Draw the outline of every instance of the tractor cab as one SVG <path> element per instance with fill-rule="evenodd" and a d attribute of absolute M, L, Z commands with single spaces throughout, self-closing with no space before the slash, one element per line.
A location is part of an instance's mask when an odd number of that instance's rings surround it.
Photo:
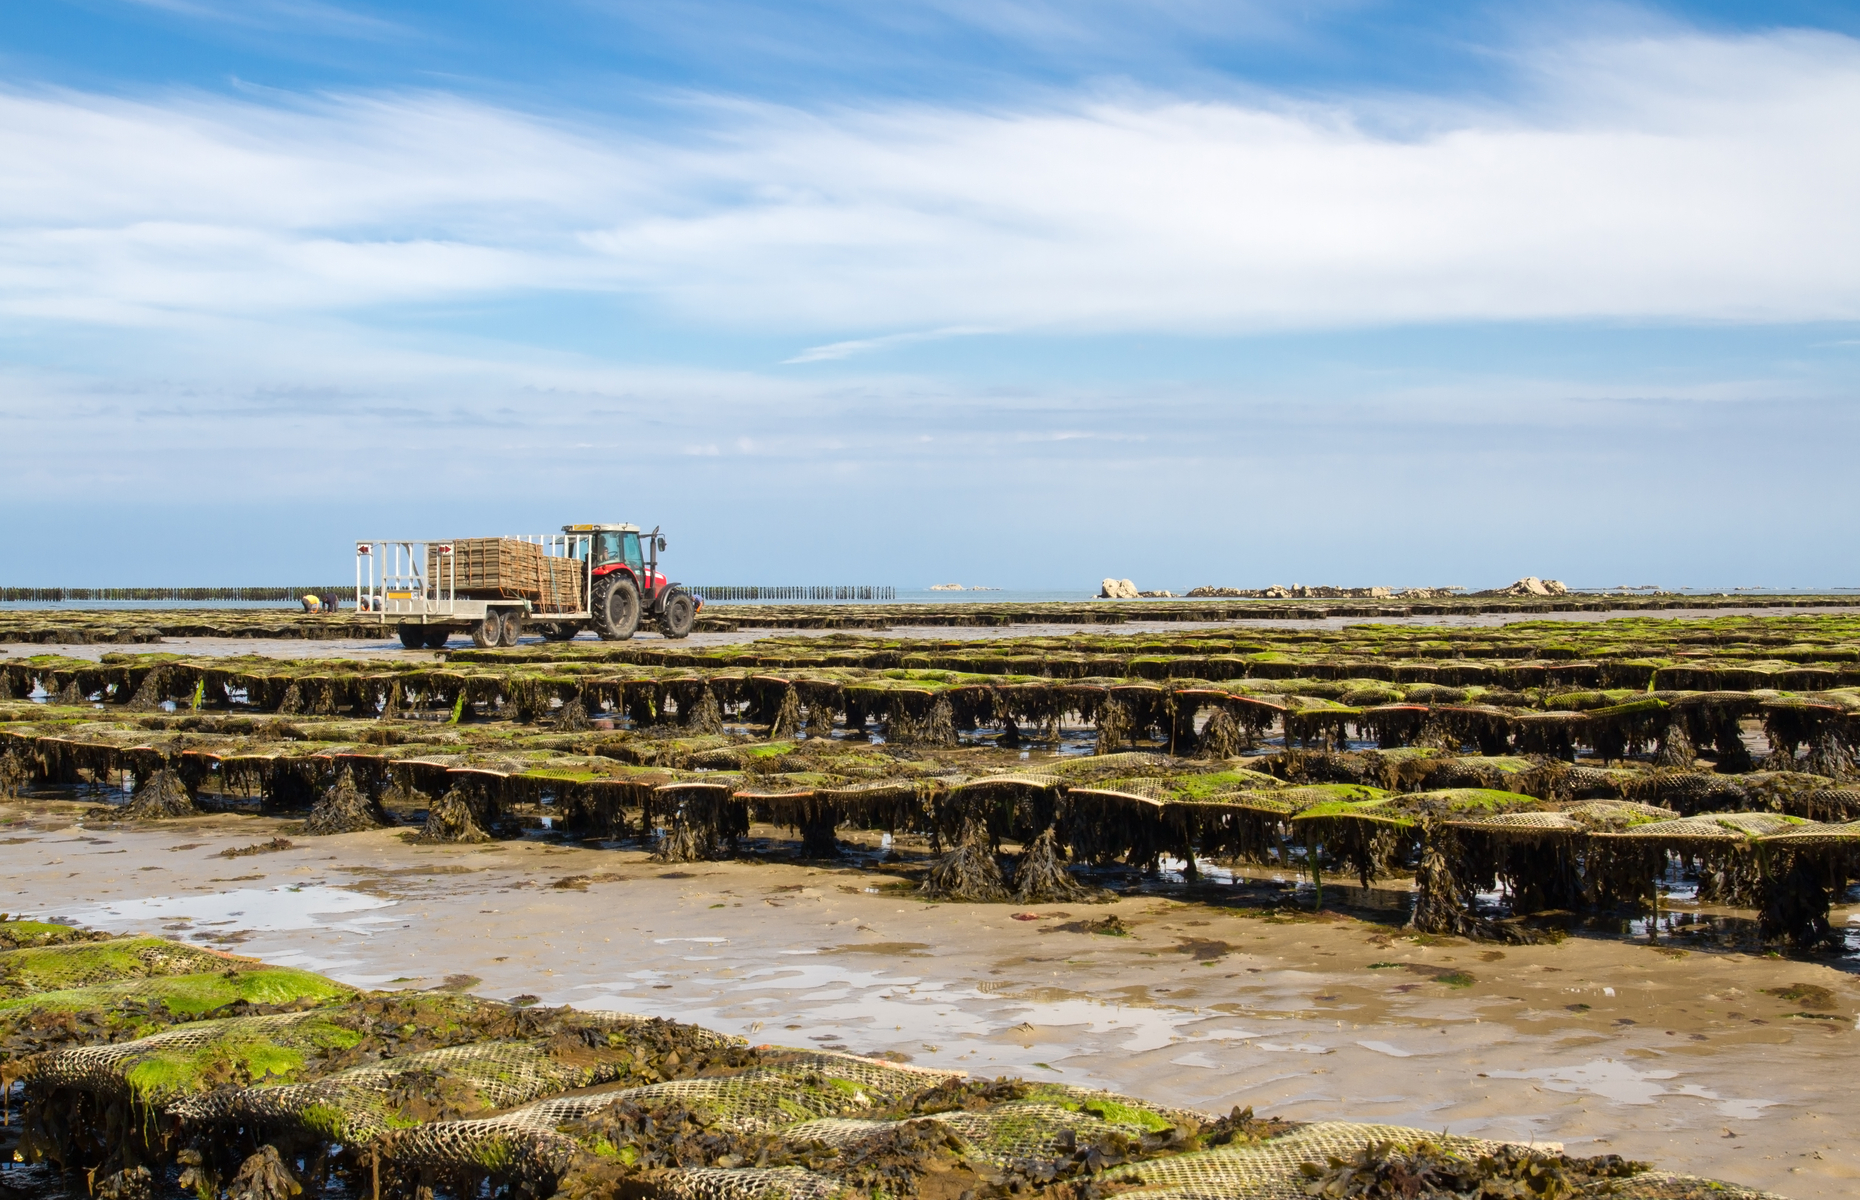
<path fill-rule="evenodd" d="M 596 575 L 618 566 L 627 566 L 638 576 L 644 573 L 645 565 L 638 526 L 630 525 L 573 525 L 564 527 L 564 533 L 587 535 L 586 539 L 575 538 L 570 541 L 570 556 L 577 558 L 586 555 Z"/>
<path fill-rule="evenodd" d="M 644 601 L 650 602 L 664 589 L 667 579 L 657 571 L 657 551 L 664 549 L 664 539 L 659 537 L 657 529 L 644 536 L 635 524 L 576 524 L 562 527 L 569 538 L 569 555 L 578 559 L 587 556 L 590 580 L 597 580 L 611 573 L 623 570 L 631 576 Z"/>

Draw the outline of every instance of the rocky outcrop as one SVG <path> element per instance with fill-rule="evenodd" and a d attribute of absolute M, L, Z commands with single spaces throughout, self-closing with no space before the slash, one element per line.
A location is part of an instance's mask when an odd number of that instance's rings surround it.
<path fill-rule="evenodd" d="M 1101 591 L 1098 598 L 1115 599 L 1138 599 L 1141 595 L 1135 584 L 1130 579 L 1120 579 L 1104 578 L 1101 584 Z"/>
<path fill-rule="evenodd" d="M 1462 593 L 1464 588 L 1452 587 L 1395 589 L 1387 587 L 1372 587 L 1350 588 L 1325 585 L 1308 585 L 1296 584 L 1289 587 L 1275 585 L 1261 589 L 1242 589 L 1204 586 L 1193 589 L 1185 594 L 1191 598 L 1248 598 L 1271 599 L 1302 598 L 1405 599 L 1414 600 L 1443 598 Z"/>
<path fill-rule="evenodd" d="M 1540 579 L 1536 577 L 1524 577 L 1508 587 L 1473 593 L 1478 596 L 1552 597 L 1569 595 L 1568 588 L 1561 581 Z"/>

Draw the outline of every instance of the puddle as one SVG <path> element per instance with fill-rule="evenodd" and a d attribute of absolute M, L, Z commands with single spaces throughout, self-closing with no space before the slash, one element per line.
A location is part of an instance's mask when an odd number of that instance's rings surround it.
<path fill-rule="evenodd" d="M 1182 1027 L 1206 1020 L 1206 1015 L 1178 1009 L 1128 1007 L 1081 999 L 1045 1002 L 1010 999 L 1007 1009 L 1016 1017 L 1038 1027 L 1084 1027 L 1095 1035 L 1120 1037 L 1116 1048 L 1131 1053 L 1150 1051 L 1184 1040 Z"/>
<path fill-rule="evenodd" d="M 70 910 L 67 915 L 73 923 L 115 931 L 142 927 L 154 922 L 182 919 L 255 931 L 284 931 L 317 928 L 335 928 L 357 933 L 369 933 L 368 926 L 392 920 L 384 917 L 331 921 L 330 917 L 391 907 L 397 902 L 347 889 L 317 885 L 285 886 L 263 889 L 242 889 L 188 896 L 163 896 L 115 901 Z"/>
<path fill-rule="evenodd" d="M 1262 1042 L 1254 1042 L 1253 1047 L 1264 1051 L 1280 1053 L 1300 1053 L 1320 1055 L 1331 1053 L 1330 1048 L 1324 1046 L 1308 1044 L 1285 1044 Z"/>
<path fill-rule="evenodd" d="M 1356 1042 L 1358 1046 L 1392 1057 L 1403 1058 L 1413 1056 L 1414 1052 L 1401 1049 L 1383 1041 L 1368 1040 Z"/>
<path fill-rule="evenodd" d="M 1664 1097 L 1682 1096 L 1712 1102 L 1721 1116 L 1752 1120 L 1780 1102 L 1761 1099 L 1727 1098 L 1712 1090 L 1695 1084 L 1666 1085 L 1679 1077 L 1679 1071 L 1662 1069 L 1642 1071 L 1615 1059 L 1596 1059 L 1577 1066 L 1540 1068 L 1524 1071 L 1492 1070 L 1490 1077 L 1538 1081 L 1547 1091 L 1593 1094 L 1618 1103 L 1632 1105 L 1654 1104 Z"/>

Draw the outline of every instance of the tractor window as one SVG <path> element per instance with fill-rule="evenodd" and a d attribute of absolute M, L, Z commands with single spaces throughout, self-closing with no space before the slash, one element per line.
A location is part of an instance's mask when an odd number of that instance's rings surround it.
<path fill-rule="evenodd" d="M 620 561 L 622 557 L 621 543 L 622 535 L 616 532 L 605 532 L 597 535 L 595 564 L 603 566 Z"/>
<path fill-rule="evenodd" d="M 624 553 L 627 564 L 633 568 L 636 573 L 643 571 L 644 565 L 640 542 L 640 537 L 638 533 L 627 533 L 623 535 L 624 541 Z"/>

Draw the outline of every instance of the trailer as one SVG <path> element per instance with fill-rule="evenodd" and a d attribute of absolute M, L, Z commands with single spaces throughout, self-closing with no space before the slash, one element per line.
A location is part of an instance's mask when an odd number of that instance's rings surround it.
<path fill-rule="evenodd" d="M 658 528 L 643 536 L 638 526 L 629 524 L 567 524 L 560 534 L 441 540 L 393 539 L 361 540 L 356 544 L 356 609 L 359 616 L 373 615 L 384 626 L 393 625 L 403 645 L 410 649 L 443 647 L 454 633 L 468 634 L 476 646 L 515 646 L 526 624 L 533 623 L 545 640 L 568 641 L 586 627 L 605 640 L 630 639 L 644 617 L 652 618 L 665 638 L 688 637 L 703 602 L 659 571 L 658 555 L 667 545 Z"/>

